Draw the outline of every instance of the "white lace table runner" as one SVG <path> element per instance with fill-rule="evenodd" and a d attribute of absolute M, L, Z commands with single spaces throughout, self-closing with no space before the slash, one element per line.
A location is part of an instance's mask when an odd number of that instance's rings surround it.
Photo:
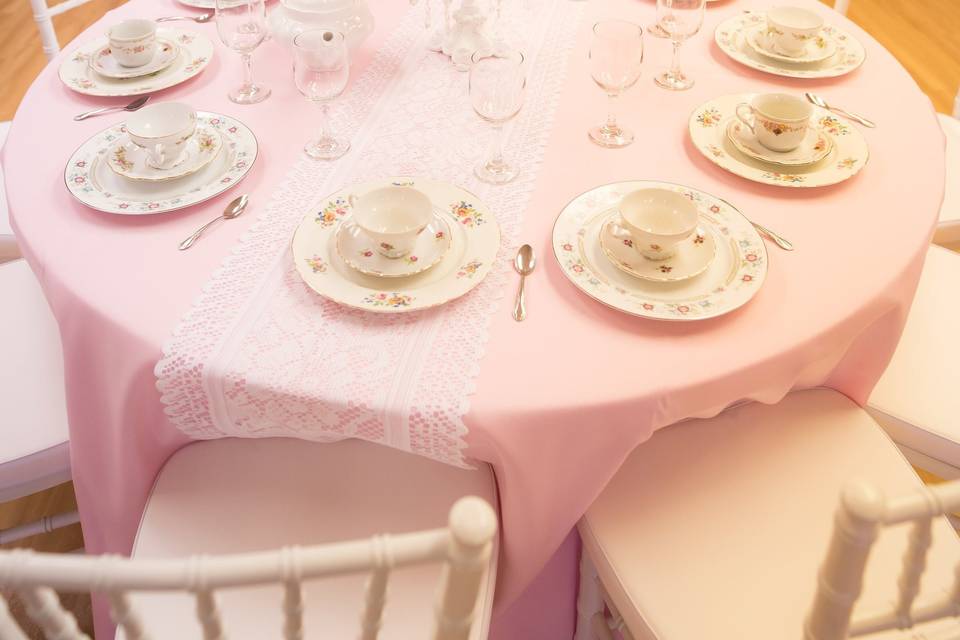
<path fill-rule="evenodd" d="M 543 155 L 583 4 L 566 0 L 531 0 L 513 5 L 503 18 L 508 42 L 523 50 L 528 59 L 528 90 L 524 108 L 506 132 L 506 149 L 522 168 L 521 176 L 509 185 L 492 187 L 474 179 L 471 169 L 493 132 L 470 109 L 466 75 L 453 69 L 448 59 L 426 49 L 421 8 L 409 11 L 363 75 L 354 82 L 335 107 L 334 125 L 352 138 L 352 151 L 335 163 L 301 159 L 274 194 L 266 210 L 207 283 L 197 301 L 176 328 L 155 371 L 169 420 L 194 438 L 287 436 L 319 441 L 358 437 L 464 467 L 464 420 L 487 337 L 487 326 L 509 284 L 507 269 Z M 345 185 L 394 175 L 423 176 L 453 182 L 479 195 L 494 212 L 502 230 L 503 243 L 497 264 L 482 284 L 458 301 L 423 312 L 386 316 L 342 307 L 311 292 L 298 276 L 289 252 L 291 235 L 306 212 L 318 210 L 323 197 Z"/>

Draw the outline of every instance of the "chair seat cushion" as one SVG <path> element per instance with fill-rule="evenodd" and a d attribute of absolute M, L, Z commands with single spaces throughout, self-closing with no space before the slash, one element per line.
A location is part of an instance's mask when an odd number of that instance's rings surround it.
<path fill-rule="evenodd" d="M 870 397 L 869 410 L 896 442 L 953 468 L 960 469 L 960 394 L 957 386 L 960 381 L 960 337 L 957 332 L 960 321 L 960 255 L 936 246 L 930 246 L 917 292 L 903 333 L 894 356 Z"/>
<path fill-rule="evenodd" d="M 0 389 L 0 503 L 54 486 L 70 479 L 69 440 L 64 383 L 63 359 L 58 327 L 34 275 L 24 260 L 0 264 Z"/>
<path fill-rule="evenodd" d="M 945 175 L 946 179 L 944 201 L 940 211 L 939 222 L 935 237 L 935 241 L 939 243 L 953 243 L 960 242 L 960 120 L 943 114 L 938 114 L 941 126 L 946 139 L 946 160 Z"/>
<path fill-rule="evenodd" d="M 201 553 L 218 554 L 274 549 L 287 545 L 308 545 L 368 537 L 380 533 L 400 533 L 446 526 L 450 508 L 459 497 L 476 494 L 498 508 L 493 474 L 486 465 L 476 470 L 459 469 L 407 453 L 354 439 L 328 444 L 280 438 L 261 439 L 222 439 L 194 443 L 180 450 L 165 465 L 150 496 L 135 543 L 134 556 L 141 558 L 180 557 Z M 425 638 L 432 628 L 441 564 L 395 570 L 390 579 L 381 639 Z M 366 575 L 315 579 L 305 584 L 305 638 L 357 638 Z M 227 638 L 282 638 L 281 588 L 273 586 L 218 591 Z M 193 609 L 193 599 L 183 594 L 140 594 L 132 598 L 153 638 L 202 639 Z M 472 638 L 486 638 L 495 579 L 496 551 L 492 559 Z"/>
<path fill-rule="evenodd" d="M 915 489 L 921 482 L 887 436 L 862 409 L 835 391 L 819 389 L 794 393 L 775 406 L 750 404 L 733 408 L 712 419 L 690 421 L 662 429 L 634 451 L 579 523 L 582 539 L 611 598 L 636 639 L 770 640 L 802 637 L 802 623 L 812 602 L 817 575 L 829 540 L 841 487 L 849 478 L 862 477 L 892 496 Z M 860 606 L 885 608 L 892 600 L 905 542 L 904 526 L 884 531 L 873 550 Z M 928 595 L 938 596 L 951 583 L 953 567 L 960 556 L 960 542 L 944 518 L 934 524 L 934 543 L 923 585 Z"/>

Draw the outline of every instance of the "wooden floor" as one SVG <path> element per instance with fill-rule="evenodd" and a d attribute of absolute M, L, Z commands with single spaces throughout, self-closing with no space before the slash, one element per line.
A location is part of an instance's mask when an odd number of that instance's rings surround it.
<path fill-rule="evenodd" d="M 960 0 L 853 0 L 850 16 L 888 48 L 903 64 L 941 112 L 951 113 L 960 80 Z M 11 120 L 24 93 L 45 63 L 40 41 L 33 23 L 28 0 L 0 0 L 0 87 L 0 120 Z M 50 491 L 0 506 L 0 530 L 48 515 L 76 508 L 71 484 L 65 484 Z M 123 4 L 124 0 L 92 0 L 91 2 L 56 19 L 55 25 L 62 44 L 68 42 L 107 10 Z M 81 528 L 77 525 L 54 533 L 23 540 L 19 545 L 47 551 L 70 551 L 82 546 Z M 90 607 L 81 602 L 70 608 L 83 615 Z M 937 481 L 926 475 L 925 481 Z M 88 619 L 82 625 L 88 628 Z"/>

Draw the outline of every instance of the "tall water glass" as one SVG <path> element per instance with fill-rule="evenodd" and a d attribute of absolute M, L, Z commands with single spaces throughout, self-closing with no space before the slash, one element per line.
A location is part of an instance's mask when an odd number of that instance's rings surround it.
<path fill-rule="evenodd" d="M 589 138 L 598 145 L 613 148 L 626 146 L 634 141 L 634 133 L 618 124 L 615 112 L 616 99 L 625 91 L 637 83 L 641 75 L 643 58 L 643 32 L 640 26 L 627 21 L 617 20 L 597 22 L 593 28 L 593 38 L 589 53 L 590 70 L 593 79 L 599 87 L 607 93 L 609 101 L 608 117 L 604 124 L 591 128 L 588 132 Z"/>
<path fill-rule="evenodd" d="M 495 130 L 495 139 L 487 158 L 474 168 L 475 175 L 484 182 L 502 184 L 513 180 L 520 171 L 504 159 L 502 148 L 502 127 L 517 114 L 523 105 L 526 83 L 523 54 L 517 51 L 503 50 L 494 54 L 476 53 L 472 56 L 469 77 L 469 95 L 473 109 L 481 118 L 492 124 Z"/>
<path fill-rule="evenodd" d="M 304 97 L 321 107 L 321 124 L 318 137 L 305 145 L 304 149 L 308 156 L 317 159 L 337 159 L 349 150 L 351 142 L 337 136 L 331 129 L 329 115 L 329 104 L 345 90 L 349 77 L 349 56 L 343 33 L 322 29 L 305 31 L 294 38 L 294 78 L 297 88 Z"/>
<path fill-rule="evenodd" d="M 239 104 L 251 104 L 258 103 L 270 96 L 270 89 L 254 83 L 253 79 L 252 60 L 253 51 L 263 42 L 267 35 L 264 0 L 215 0 L 215 12 L 217 29 L 221 40 L 228 47 L 241 54 L 244 68 L 244 78 L 242 86 L 228 93 L 228 99 Z"/>
<path fill-rule="evenodd" d="M 682 42 L 696 34 L 703 24 L 705 7 L 705 0 L 657 0 L 657 8 L 658 24 L 674 44 L 671 68 L 655 78 L 655 82 L 661 87 L 672 90 L 685 90 L 690 88 L 694 85 L 694 81 L 683 74 L 678 62 L 679 50 Z"/>

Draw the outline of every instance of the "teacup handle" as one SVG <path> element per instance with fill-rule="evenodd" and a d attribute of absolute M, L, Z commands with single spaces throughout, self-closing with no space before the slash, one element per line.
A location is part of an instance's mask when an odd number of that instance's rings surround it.
<path fill-rule="evenodd" d="M 611 220 L 610 225 L 610 233 L 615 237 L 619 239 L 633 239 L 633 237 L 629 230 L 621 225 L 622 217 L 615 220 Z"/>
<path fill-rule="evenodd" d="M 750 116 L 753 116 L 754 112 L 753 107 L 746 103 L 741 103 L 736 106 L 735 112 L 737 119 L 741 121 L 745 125 L 756 135 L 755 125 L 748 121 L 741 112 L 743 108 L 747 109 Z"/>
<path fill-rule="evenodd" d="M 147 150 L 149 158 L 152 164 L 156 166 L 162 166 L 165 160 L 165 155 L 163 152 L 163 144 L 155 144 L 152 148 Z"/>
<path fill-rule="evenodd" d="M 347 198 L 349 204 L 351 208 L 355 207 L 358 200 L 357 196 L 353 194 L 349 194 Z"/>

